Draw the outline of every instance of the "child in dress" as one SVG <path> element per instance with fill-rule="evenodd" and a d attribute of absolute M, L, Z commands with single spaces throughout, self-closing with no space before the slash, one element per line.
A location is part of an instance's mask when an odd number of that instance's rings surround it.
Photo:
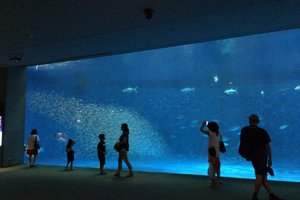
<path fill-rule="evenodd" d="M 67 160 L 67 164 L 65 168 L 65 170 L 68 170 L 69 163 L 70 165 L 70 170 L 73 170 L 74 152 L 75 153 L 73 149 L 73 146 L 75 143 L 76 142 L 71 139 L 69 139 L 67 145 L 66 144 Z"/>
<path fill-rule="evenodd" d="M 105 141 L 105 135 L 103 134 L 99 134 L 99 136 L 98 136 L 100 140 L 100 142 L 98 144 L 97 149 L 98 153 L 98 157 L 100 164 L 100 175 L 106 175 L 106 173 L 104 171 L 104 167 L 106 159 L 105 156 L 106 152 Z"/>
<path fill-rule="evenodd" d="M 208 151 L 209 151 L 209 161 L 208 159 L 209 165 L 208 174 L 211 180 L 211 186 L 215 186 L 219 183 L 218 178 L 219 176 L 220 178 L 220 162 L 219 157 L 216 156 L 216 151 L 214 147 L 210 147 Z"/>

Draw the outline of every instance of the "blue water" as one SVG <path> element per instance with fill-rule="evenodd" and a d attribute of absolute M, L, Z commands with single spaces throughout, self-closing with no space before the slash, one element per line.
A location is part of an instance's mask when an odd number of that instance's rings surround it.
<path fill-rule="evenodd" d="M 37 163 L 53 165 L 64 165 L 66 161 L 65 148 L 67 138 L 75 139 L 75 166 L 98 167 L 96 148 L 98 141 L 98 134 L 104 132 L 106 136 L 107 156 L 107 168 L 117 168 L 117 153 L 112 149 L 120 134 L 120 123 L 127 122 L 130 129 L 130 147 L 129 156 L 135 170 L 204 175 L 207 173 L 207 138 L 199 132 L 199 125 L 204 120 L 219 122 L 228 151 L 222 155 L 222 175 L 227 177 L 250 178 L 254 177 L 250 163 L 242 159 L 237 152 L 240 129 L 247 124 L 247 116 L 252 113 L 257 113 L 261 119 L 260 125 L 270 133 L 275 175 L 273 180 L 300 181 L 300 161 L 298 157 L 300 150 L 298 146 L 300 139 L 298 132 L 300 125 L 298 117 L 300 112 L 300 29 L 292 30 L 174 47 L 84 60 L 27 67 L 26 124 L 25 139 L 33 127 L 38 129 L 42 146 Z M 28 162 L 25 155 L 24 162 Z"/>

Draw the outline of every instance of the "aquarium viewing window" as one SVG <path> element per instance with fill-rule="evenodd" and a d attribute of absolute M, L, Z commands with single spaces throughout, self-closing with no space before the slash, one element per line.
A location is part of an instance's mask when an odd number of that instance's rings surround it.
<path fill-rule="evenodd" d="M 106 168 L 117 169 L 117 154 L 112 147 L 121 134 L 120 125 L 125 122 L 130 126 L 130 146 L 128 156 L 135 170 L 174 173 L 207 175 L 207 157 L 208 139 L 198 129 L 203 120 L 214 121 L 219 124 L 227 150 L 221 157 L 221 172 L 224 177 L 254 178 L 254 173 L 250 163 L 240 157 L 238 153 L 240 129 L 248 124 L 248 116 L 253 113 L 259 114 L 261 121 L 259 125 L 267 130 L 272 140 L 271 145 L 273 152 L 273 168 L 276 174 L 271 180 L 300 181 L 300 161 L 298 156 L 300 152 L 299 118 L 300 110 L 300 29 L 290 30 L 207 42 L 97 58 L 27 67 L 26 115 L 26 127 L 25 142 L 32 128 L 37 128 L 41 145 L 37 162 L 50 165 L 66 165 L 65 145 L 69 138 L 75 140 L 75 166 L 99 167 L 97 155 L 98 134 L 102 133 L 106 134 L 106 143 L 107 155 Z M 23 162 L 28 162 L 26 156 Z"/>

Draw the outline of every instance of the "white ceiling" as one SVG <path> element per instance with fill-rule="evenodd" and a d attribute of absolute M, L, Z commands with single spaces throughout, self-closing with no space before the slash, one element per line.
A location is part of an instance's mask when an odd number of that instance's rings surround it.
<path fill-rule="evenodd" d="M 91 57 L 117 54 L 198 42 L 273 31 L 296 28 L 300 28 L 300 1 L 296 0 L 51 0 L 47 1 L 35 0 L 0 0 L 0 68 L 41 64 Z M 144 8 L 151 8 L 155 11 L 151 20 L 146 19 L 143 12 Z"/>

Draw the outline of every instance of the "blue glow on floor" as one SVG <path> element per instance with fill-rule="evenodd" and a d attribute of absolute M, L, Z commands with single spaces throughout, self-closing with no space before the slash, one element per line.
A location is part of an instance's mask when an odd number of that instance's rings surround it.
<path fill-rule="evenodd" d="M 171 163 L 164 161 L 160 163 L 141 163 L 131 162 L 133 166 L 133 170 L 147 172 L 155 172 L 166 173 L 183 174 L 198 175 L 207 176 L 207 172 L 208 164 L 206 163 L 201 164 L 197 163 L 193 163 L 189 162 L 188 164 L 179 162 L 177 163 L 173 161 Z M 221 169 L 221 176 L 224 177 L 236 178 L 247 179 L 253 179 L 255 178 L 253 169 L 250 163 L 247 162 L 243 165 L 222 164 Z M 300 174 L 300 169 L 290 169 L 289 171 L 283 170 L 278 170 L 274 165 L 275 177 L 268 176 L 268 179 L 272 181 L 299 182 L 298 174 Z M 99 163 L 95 161 L 74 161 L 74 167 L 99 168 Z M 38 164 L 51 165 L 65 166 L 65 162 L 57 161 L 51 161 L 51 163 L 47 162 L 38 162 Z M 117 160 L 116 162 L 107 164 L 105 165 L 105 169 L 111 169 L 109 170 L 117 169 Z M 127 171 L 126 163 L 123 163 L 123 170 Z"/>

